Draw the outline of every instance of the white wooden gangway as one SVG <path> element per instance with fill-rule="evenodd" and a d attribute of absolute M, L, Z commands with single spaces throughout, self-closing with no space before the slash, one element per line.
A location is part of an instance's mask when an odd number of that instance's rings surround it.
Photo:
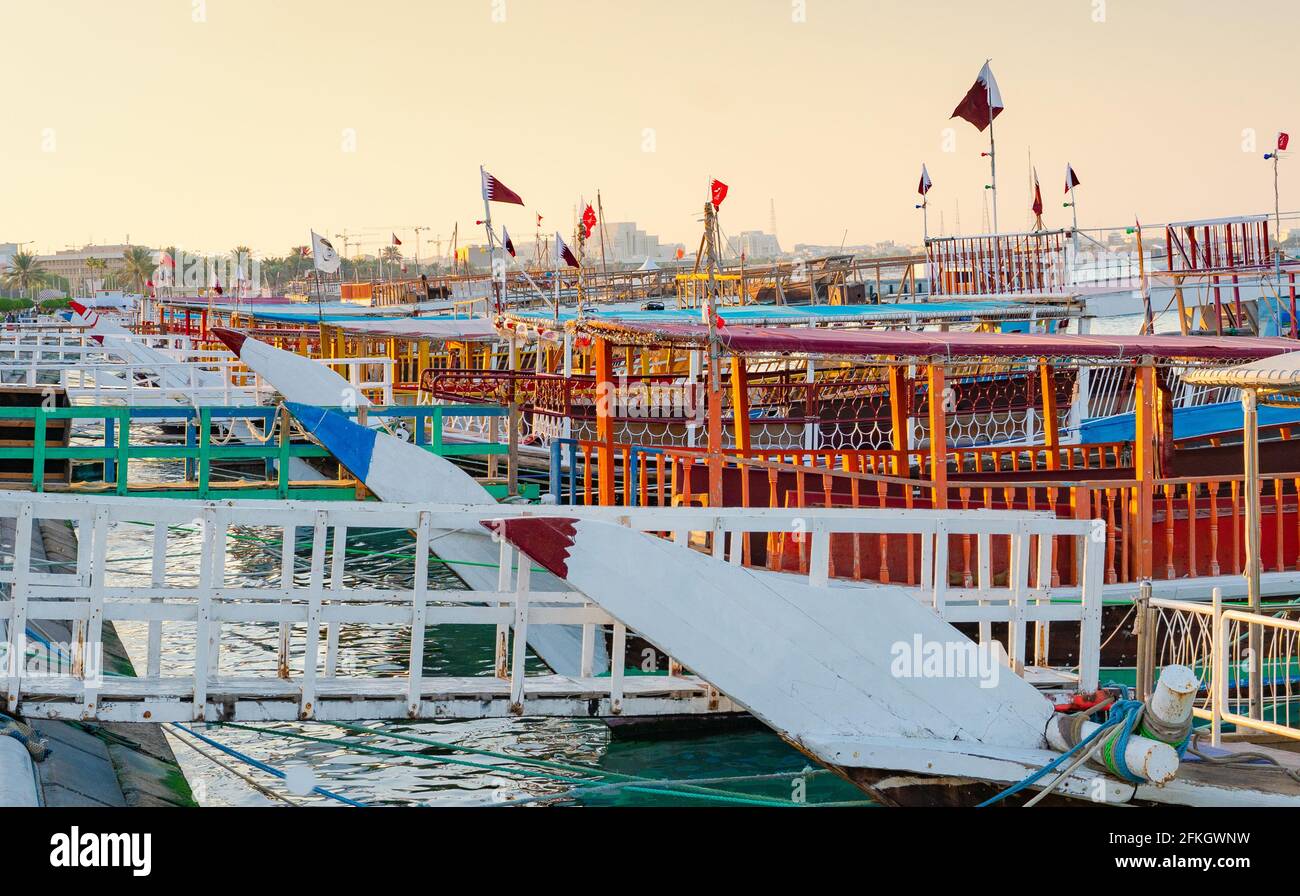
<path fill-rule="evenodd" d="M 101 345 L 84 337 L 68 338 L 66 334 L 50 334 L 66 338 L 38 344 L 0 342 L 0 383 L 34 388 L 49 385 L 65 388 L 73 404 L 152 406 L 176 403 L 191 406 L 236 406 L 262 403 L 276 395 L 276 389 L 254 372 L 249 372 L 236 356 L 225 350 L 196 350 L 184 345 L 170 345 L 164 349 L 154 349 L 142 336 L 115 346 L 117 336 Z M 375 393 L 381 406 L 394 403 L 394 361 L 386 356 L 313 360 L 338 370 L 358 394 Z M 128 348 L 138 345 L 152 349 L 151 356 L 143 361 Z"/>
<path fill-rule="evenodd" d="M 439 529 L 480 529 L 480 521 L 522 516 L 555 516 L 555 509 L 535 506 L 436 506 L 366 503 L 148 501 L 128 498 L 17 494 L 0 499 L 0 578 L 0 646 L 9 658 L 27 656 L 28 631 L 46 620 L 65 620 L 77 631 L 69 668 L 29 674 L 23 662 L 2 667 L 4 708 L 31 717 L 115 721 L 473 718 L 527 714 L 586 717 L 716 713 L 741 709 L 707 682 L 670 662 L 668 675 L 626 676 L 620 662 L 607 677 L 590 675 L 594 642 L 609 628 L 614 656 L 623 656 L 628 633 L 622 622 L 578 592 L 532 592 L 530 562 L 518 566 L 516 549 L 502 539 L 496 591 L 452 591 L 429 587 L 429 560 Z M 898 588 L 828 578 L 832 534 L 914 534 L 922 545 L 921 584 L 904 590 L 948 621 L 1009 624 L 1009 665 L 1033 681 L 1036 675 L 1085 690 L 1096 688 L 1101 616 L 1097 529 L 1090 521 L 1058 520 L 1047 514 L 996 512 L 573 507 L 562 514 L 659 534 L 681 546 L 739 567 L 743 532 L 803 532 L 809 540 L 809 574 L 760 573 L 817 587 L 852 589 L 852 600 L 899 594 Z M 424 674 L 425 632 L 439 625 L 491 626 L 495 631 L 495 675 L 444 677 Z M 976 588 L 954 589 L 932 570 L 946 569 L 949 535 L 1009 539 L 1014 571 L 1004 588 L 983 578 Z M 388 574 L 381 581 L 357 575 L 345 552 L 332 549 L 360 529 L 411 530 L 416 534 L 405 577 Z M 561 624 L 583 626 L 582 670 L 574 677 L 527 672 L 525 639 L 530 626 Z M 402 673 L 381 673 L 341 660 L 340 627 L 403 629 L 409 648 Z M 98 675 L 104 623 L 147 625 L 147 653 L 138 679 Z M 283 534 L 283 544 L 295 544 L 300 530 L 309 531 L 309 571 L 295 575 L 295 552 L 283 551 L 278 562 L 238 566 L 230 557 L 231 536 L 248 529 Z M 1055 621 L 1079 621 L 1082 664 L 1075 678 L 1035 666 L 1027 647 L 1030 624 L 1040 647 Z M 1090 555 L 1084 589 L 1050 588 L 1050 577 L 1033 573 L 1031 544 L 1045 545 L 1049 558 L 1053 539 L 1077 539 L 1078 556 Z M 40 520 L 72 523 L 78 534 L 76 555 L 64 567 L 42 568 L 29 562 Z M 248 671 L 225 649 L 232 634 L 247 637 L 252 625 L 278 635 L 278 663 L 263 675 Z M 140 550 L 143 525 L 153 552 L 150 573 L 124 574 L 112 559 Z M 174 545 L 196 523 L 202 542 L 197 561 L 187 565 Z M 653 578 L 656 570 L 628 568 L 627 577 Z"/>

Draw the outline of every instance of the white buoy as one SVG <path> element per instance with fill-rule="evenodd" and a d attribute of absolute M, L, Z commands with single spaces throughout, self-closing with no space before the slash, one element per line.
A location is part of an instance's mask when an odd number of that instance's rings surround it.
<path fill-rule="evenodd" d="M 1179 764 L 1178 751 L 1163 742 L 1133 734 L 1129 738 L 1124 755 L 1125 763 L 1131 771 L 1158 786 L 1166 783 L 1175 777 Z M 1060 729 L 1059 716 L 1048 722 L 1045 733 L 1050 746 L 1061 753 L 1071 748 Z M 1081 727 L 1081 738 L 1085 739 L 1101 726 L 1086 720 Z"/>

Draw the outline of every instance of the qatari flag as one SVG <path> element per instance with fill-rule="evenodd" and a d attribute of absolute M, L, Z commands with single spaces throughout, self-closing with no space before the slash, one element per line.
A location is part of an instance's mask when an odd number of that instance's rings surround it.
<path fill-rule="evenodd" d="M 1031 208 L 1035 215 L 1041 218 L 1043 211 L 1043 202 L 1039 183 L 1035 169 L 1034 174 L 1034 198 Z"/>
<path fill-rule="evenodd" d="M 929 192 L 932 187 L 932 182 L 924 163 L 923 165 L 920 180 L 918 187 L 918 192 L 921 196 L 925 196 Z"/>
<path fill-rule="evenodd" d="M 1065 193 L 1068 194 L 1076 186 L 1082 184 L 1073 170 L 1071 165 L 1067 164 L 1066 178 L 1065 183 Z"/>
<path fill-rule="evenodd" d="M 557 263 L 562 259 L 569 267 L 580 268 L 580 264 L 569 248 L 565 243 L 560 233 L 556 231 L 555 238 L 555 258 Z"/>
<path fill-rule="evenodd" d="M 503 246 L 512 258 L 516 256 L 516 252 L 511 239 L 508 233 L 508 229 L 503 225 L 502 229 L 503 237 Z"/>
<path fill-rule="evenodd" d="M 968 121 L 980 131 L 984 131 L 1005 107 L 997 84 L 988 62 L 986 62 L 980 72 L 977 80 L 954 111 L 951 117 L 960 117 Z"/>
<path fill-rule="evenodd" d="M 488 172 L 482 171 L 482 189 L 484 198 L 489 201 L 520 205 L 524 205 L 524 202 L 519 195 L 504 185 Z"/>

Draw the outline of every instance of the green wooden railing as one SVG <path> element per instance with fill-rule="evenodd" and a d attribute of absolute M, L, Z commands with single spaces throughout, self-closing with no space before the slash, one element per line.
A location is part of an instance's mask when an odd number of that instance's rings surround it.
<path fill-rule="evenodd" d="M 355 480 L 320 484 L 291 483 L 289 475 L 290 458 L 328 458 L 330 452 L 316 444 L 289 438 L 289 412 L 273 407 L 209 407 L 199 408 L 98 406 L 38 407 L 0 407 L 0 427 L 31 423 L 32 444 L 0 445 L 0 460 L 20 460 L 20 479 L 10 472 L 4 484 L 44 492 L 49 485 L 46 465 L 52 461 L 69 461 L 69 480 L 58 487 L 98 482 L 117 495 L 187 497 L 349 499 L 357 492 Z M 414 443 L 440 456 L 496 456 L 509 454 L 508 443 L 454 443 L 444 439 L 444 421 L 451 416 L 482 416 L 508 418 L 508 409 L 495 406 L 379 406 L 366 409 L 369 419 L 401 420 L 409 427 Z M 102 444 L 46 444 L 51 421 L 103 421 Z M 130 481 L 130 462 L 134 460 L 183 462 L 183 478 Z M 263 480 L 213 481 L 213 467 L 228 461 L 265 465 Z M 132 426 L 164 424 L 184 425 L 185 445 L 146 442 Z M 222 433 L 222 421 L 258 422 L 266 441 L 260 444 L 240 444 Z M 338 412 L 356 418 L 357 411 L 334 408 Z M 88 465 L 93 476 L 85 479 Z"/>

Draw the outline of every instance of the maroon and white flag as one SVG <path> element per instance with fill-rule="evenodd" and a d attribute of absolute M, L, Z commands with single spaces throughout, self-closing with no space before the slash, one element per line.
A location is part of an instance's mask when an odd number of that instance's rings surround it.
<path fill-rule="evenodd" d="M 1034 197 L 1031 209 L 1037 217 L 1040 224 L 1043 211 L 1043 203 L 1038 177 L 1037 179 L 1036 168 L 1034 171 Z"/>
<path fill-rule="evenodd" d="M 402 245 L 402 242 L 394 232 L 391 236 L 391 246 L 398 247 Z"/>
<path fill-rule="evenodd" d="M 502 183 L 489 173 L 482 171 L 482 189 L 484 198 L 489 201 L 520 205 L 524 205 L 524 202 L 520 196 Z"/>
<path fill-rule="evenodd" d="M 503 246 L 512 258 L 516 256 L 515 248 L 511 239 L 508 233 L 508 229 L 503 225 L 502 229 L 503 239 Z"/>
<path fill-rule="evenodd" d="M 929 192 L 932 187 L 932 181 L 929 175 L 925 164 L 923 164 L 918 189 L 918 193 L 923 197 Z"/>
<path fill-rule="evenodd" d="M 997 84 L 988 62 L 986 62 L 980 72 L 977 80 L 956 108 L 950 117 L 960 117 L 968 121 L 980 131 L 985 130 L 1005 107 Z"/>
<path fill-rule="evenodd" d="M 580 264 L 570 249 L 565 243 L 560 233 L 556 231 L 555 238 L 555 249 L 554 253 L 556 265 L 563 260 L 569 267 L 580 268 Z"/>
<path fill-rule="evenodd" d="M 1081 183 L 1077 176 L 1073 170 L 1071 165 L 1067 163 L 1065 183 L 1065 194 L 1070 193 L 1073 188 Z"/>
<path fill-rule="evenodd" d="M 1289 134 L 1286 132 L 1279 132 L 1277 140 L 1277 151 L 1285 151 L 1289 143 Z"/>

